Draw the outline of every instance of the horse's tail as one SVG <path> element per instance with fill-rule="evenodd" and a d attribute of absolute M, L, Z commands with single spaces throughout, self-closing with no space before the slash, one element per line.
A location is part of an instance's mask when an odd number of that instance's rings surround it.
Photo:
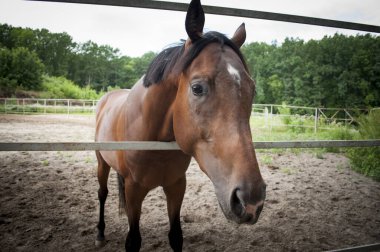
<path fill-rule="evenodd" d="M 121 214 L 125 213 L 126 206 L 125 195 L 125 181 L 123 177 L 119 174 L 117 174 L 118 178 L 118 182 L 119 198 L 119 215 L 123 215 Z"/>

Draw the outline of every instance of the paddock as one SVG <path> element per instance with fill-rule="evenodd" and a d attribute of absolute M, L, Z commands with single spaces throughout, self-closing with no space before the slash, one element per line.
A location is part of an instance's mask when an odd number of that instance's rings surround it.
<path fill-rule="evenodd" d="M 200 171 L 195 162 L 191 163 L 188 173 L 188 188 L 182 210 L 182 218 L 184 237 L 184 251 L 319 251 L 379 242 L 380 205 L 380 188 L 379 184 L 350 170 L 348 161 L 343 155 L 327 153 L 320 155 L 307 151 L 291 152 L 281 151 L 272 153 L 259 152 L 258 156 L 263 176 L 269 185 L 266 206 L 259 223 L 253 227 L 233 225 L 225 219 L 218 207 L 211 183 Z M 1 210 L 0 214 L 1 248 L 5 251 L 94 251 L 93 240 L 95 235 L 96 195 L 95 162 L 94 155 L 89 152 L 32 152 L 21 151 L 17 152 L 1 152 L 2 172 L 0 176 Z M 0 116 L 0 135 L 3 142 L 26 141 L 91 141 L 94 130 L 90 123 L 92 118 L 79 119 L 70 119 L 29 116 L 22 117 Z M 142 221 L 145 226 L 141 229 L 144 240 L 142 251 L 167 251 L 169 247 L 164 232 L 157 232 L 157 229 L 168 230 L 167 224 L 161 221 L 166 213 L 163 193 L 158 189 L 149 194 L 144 204 Z M 230 10 L 205 6 L 208 13 L 224 14 L 283 21 L 379 32 L 379 27 L 375 26 L 289 15 L 252 11 L 248 12 L 236 9 Z M 111 191 L 106 217 L 108 238 L 106 247 L 98 251 L 106 251 L 118 249 L 123 242 L 119 235 L 122 231 L 126 232 L 126 218 L 117 215 L 116 192 Z M 157 8 L 164 7 L 138 5 L 138 1 L 112 1 L 111 5 Z M 107 2 L 81 0 L 68 2 L 96 4 Z M 179 4 L 164 9 L 181 10 L 186 6 Z M 110 184 L 116 188 L 114 176 Z"/>
<path fill-rule="evenodd" d="M 378 243 L 380 235 L 380 184 L 351 170 L 347 159 L 341 154 L 325 153 L 319 155 L 307 149 L 300 151 L 279 150 L 274 152 L 257 151 L 261 172 L 268 186 L 266 204 L 258 223 L 253 226 L 238 226 L 226 220 L 219 208 L 211 182 L 200 170 L 196 162 L 192 162 L 187 173 L 188 182 L 181 217 L 184 235 L 184 251 L 322 251 Z M 128 228 L 126 216 L 119 216 L 118 210 L 117 185 L 115 173 L 111 174 L 109 187 L 110 195 L 106 202 L 107 244 L 103 249 L 95 249 L 94 243 L 98 211 L 96 167 L 96 159 L 93 151 L 72 152 L 62 151 L 23 152 L 0 152 L 1 167 L 0 180 L 0 245 L 3 251 L 109 251 L 122 250 L 125 237 Z M 0 137 L 3 142 L 61 142 L 65 141 L 86 142 L 93 141 L 94 129 L 93 116 L 39 115 L 30 116 L 8 115 L 0 115 Z M 166 199 L 160 187 L 148 194 L 143 206 L 141 231 L 143 239 L 142 251 L 167 251 L 171 248 L 168 243 L 167 234 L 169 227 L 166 220 Z"/>

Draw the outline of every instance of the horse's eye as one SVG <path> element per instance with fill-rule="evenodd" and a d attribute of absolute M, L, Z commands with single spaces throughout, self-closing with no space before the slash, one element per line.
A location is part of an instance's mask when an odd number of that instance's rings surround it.
<path fill-rule="evenodd" d="M 195 96 L 201 96 L 207 94 L 207 88 L 200 84 L 193 84 L 191 87 L 192 91 Z"/>

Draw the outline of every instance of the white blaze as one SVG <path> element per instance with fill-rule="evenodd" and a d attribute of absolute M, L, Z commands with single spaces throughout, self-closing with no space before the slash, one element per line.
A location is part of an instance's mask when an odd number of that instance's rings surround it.
<path fill-rule="evenodd" d="M 232 65 L 228 63 L 227 66 L 227 70 L 232 77 L 237 83 L 239 86 L 240 84 L 240 82 L 241 78 L 238 70 L 232 66 Z"/>

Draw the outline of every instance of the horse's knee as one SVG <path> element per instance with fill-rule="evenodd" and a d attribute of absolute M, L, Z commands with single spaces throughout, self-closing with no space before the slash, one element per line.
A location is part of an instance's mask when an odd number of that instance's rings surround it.
<path fill-rule="evenodd" d="M 104 204 L 107 198 L 108 194 L 108 189 L 106 188 L 99 188 L 98 193 L 98 198 L 101 203 Z"/>

